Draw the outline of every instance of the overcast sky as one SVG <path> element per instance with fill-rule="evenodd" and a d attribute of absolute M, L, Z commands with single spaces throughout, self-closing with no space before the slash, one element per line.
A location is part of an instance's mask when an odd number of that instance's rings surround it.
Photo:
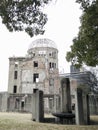
<path fill-rule="evenodd" d="M 28 47 L 31 43 L 33 41 L 36 39 L 41 38 L 47 38 L 52 40 L 57 44 L 59 52 L 59 67 L 61 72 L 68 73 L 69 71 L 69 66 L 70 64 L 66 62 L 65 56 L 67 51 L 70 49 L 70 46 L 72 43 L 73 38 L 78 35 L 77 34 L 79 29 L 80 23 L 79 17 L 81 16 L 81 11 L 79 5 L 75 3 L 75 0 L 57 0 L 56 4 L 54 3 L 50 5 L 46 8 L 46 12 L 48 12 L 48 22 L 45 27 L 45 33 L 42 37 L 42 35 L 31 38 L 25 33 L 23 32 L 18 32 L 10 33 L 6 28 L 1 22 L 1 19 L 0 22 L 0 62 L 1 60 L 0 69 L 0 91 L 7 91 L 8 85 L 8 78 L 9 60 L 8 58 L 12 56 L 25 56 L 27 52 Z"/>

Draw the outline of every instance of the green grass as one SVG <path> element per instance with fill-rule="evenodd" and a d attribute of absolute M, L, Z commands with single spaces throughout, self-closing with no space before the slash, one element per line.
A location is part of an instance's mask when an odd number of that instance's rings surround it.
<path fill-rule="evenodd" d="M 42 123 L 34 122 L 30 119 L 32 119 L 32 115 L 31 114 L 17 113 L 0 113 L 0 130 L 98 130 L 98 126 L 96 125 L 83 126 L 73 125 L 62 125 L 58 124 Z M 98 121 L 98 116 L 92 116 L 91 119 L 93 123 L 97 123 Z"/>

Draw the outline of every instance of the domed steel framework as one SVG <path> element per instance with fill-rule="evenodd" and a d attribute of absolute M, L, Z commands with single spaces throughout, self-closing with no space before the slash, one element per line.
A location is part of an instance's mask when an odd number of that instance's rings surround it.
<path fill-rule="evenodd" d="M 38 39 L 32 42 L 29 47 L 28 50 L 35 48 L 42 47 L 46 47 L 58 49 L 57 48 L 56 44 L 52 41 L 52 40 L 44 38 L 45 39 Z"/>

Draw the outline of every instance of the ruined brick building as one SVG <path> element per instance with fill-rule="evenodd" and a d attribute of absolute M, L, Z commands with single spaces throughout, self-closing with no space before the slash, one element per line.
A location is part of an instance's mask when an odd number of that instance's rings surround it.
<path fill-rule="evenodd" d="M 56 45 L 52 40 L 46 39 L 37 39 L 31 43 L 27 51 L 27 55 L 24 57 L 10 57 L 9 60 L 9 69 L 8 90 L 7 95 L 5 100 L 7 101 L 6 110 L 9 111 L 19 111 L 23 110 L 27 111 L 31 111 L 31 105 L 33 89 L 36 88 L 43 90 L 45 97 L 46 97 L 44 101 L 45 103 L 45 109 L 46 111 L 50 111 L 51 108 L 52 110 L 53 102 L 53 96 L 59 93 L 59 81 L 58 74 L 59 76 L 58 65 L 58 50 Z M 1 99 L 4 100 L 4 99 L 5 98 Z"/>
<path fill-rule="evenodd" d="M 36 40 L 31 43 L 27 52 L 27 56 L 25 57 L 10 57 L 9 60 L 9 73 L 8 88 L 8 92 L 11 93 L 24 93 L 29 94 L 33 92 L 33 88 L 39 88 L 39 89 L 44 91 L 45 94 L 53 94 L 58 92 L 57 84 L 58 84 L 57 78 L 55 78 L 55 76 L 57 77 L 58 75 L 58 51 L 56 46 L 54 42 L 48 39 L 39 39 L 37 40 Z"/>
<path fill-rule="evenodd" d="M 61 101 L 59 100 L 60 88 L 61 86 L 60 86 L 60 79 L 62 79 L 62 77 L 69 77 L 70 78 L 70 82 L 72 78 L 79 79 L 79 81 L 81 81 L 84 82 L 84 80 L 81 80 L 81 74 L 83 76 L 84 79 L 86 79 L 88 76 L 87 77 L 88 73 L 86 73 L 86 74 L 83 72 L 84 73 L 76 72 L 73 68 L 71 70 L 74 70 L 75 71 L 75 73 L 63 74 L 63 75 L 59 75 L 59 69 L 58 69 L 58 50 L 56 44 L 51 40 L 50 39 L 38 39 L 32 42 L 29 47 L 26 56 L 23 57 L 11 57 L 9 59 L 8 91 L 7 92 L 0 92 L 0 111 L 13 111 L 13 112 L 32 112 L 32 105 L 33 105 L 33 102 L 32 102 L 32 93 L 33 93 L 33 89 L 37 88 L 36 89 L 43 90 L 44 93 L 44 110 L 45 112 L 52 112 L 55 109 L 55 110 L 59 110 L 59 102 Z M 98 114 L 98 95 L 96 95 L 96 99 L 95 96 L 92 95 L 90 95 L 90 104 L 89 104 L 91 113 L 97 113 Z M 74 89 L 74 85 L 72 81 L 70 85 L 71 85 L 71 90 L 76 90 Z M 74 97 L 74 95 L 73 92 L 71 91 L 72 96 Z M 86 75 L 86 78 L 85 78 L 85 75 Z M 87 80 L 85 80 L 87 82 Z"/>

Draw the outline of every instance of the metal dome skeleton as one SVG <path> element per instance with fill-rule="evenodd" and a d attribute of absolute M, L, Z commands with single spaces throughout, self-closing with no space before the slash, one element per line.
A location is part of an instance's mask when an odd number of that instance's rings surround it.
<path fill-rule="evenodd" d="M 29 50 L 33 49 L 34 48 L 43 47 L 47 47 L 57 49 L 57 46 L 56 45 L 52 40 L 48 39 L 38 39 L 34 41 L 33 41 L 30 45 L 28 49 Z"/>

